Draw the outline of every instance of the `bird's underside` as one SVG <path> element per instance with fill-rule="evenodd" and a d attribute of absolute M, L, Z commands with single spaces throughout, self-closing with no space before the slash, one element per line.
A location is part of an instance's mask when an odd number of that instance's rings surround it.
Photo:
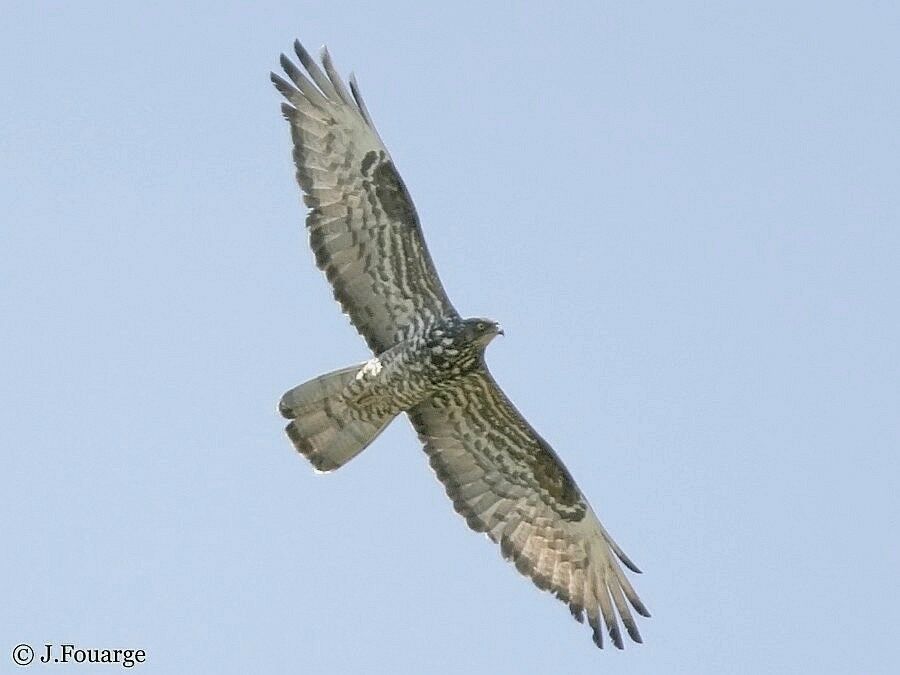
<path fill-rule="evenodd" d="M 422 442 L 431 465 L 457 510 L 474 530 L 485 533 L 520 572 L 563 601 L 579 622 L 586 616 L 596 644 L 603 647 L 602 624 L 616 647 L 623 648 L 619 619 L 634 642 L 642 642 L 631 611 L 650 616 L 619 564 L 639 571 L 610 537 L 557 455 L 518 412 L 491 376 L 484 361 L 485 346 L 502 330 L 488 319 L 462 319 L 448 300 L 428 252 L 412 200 L 374 126 L 352 75 L 348 91 L 323 49 L 321 68 L 297 41 L 294 50 L 305 72 L 283 55 L 280 62 L 288 79 L 272 74 L 272 80 L 286 100 L 281 109 L 291 128 L 297 177 L 309 210 L 306 224 L 317 264 L 325 273 L 339 304 L 375 354 L 371 360 L 315 378 L 287 392 L 279 404 L 291 443 L 320 471 L 334 471 L 367 447 L 400 412 L 407 413 Z"/>

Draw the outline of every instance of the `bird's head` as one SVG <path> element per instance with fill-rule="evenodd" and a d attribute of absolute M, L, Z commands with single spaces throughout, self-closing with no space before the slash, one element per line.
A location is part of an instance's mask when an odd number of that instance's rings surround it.
<path fill-rule="evenodd" d="M 464 328 L 467 341 L 483 348 L 496 336 L 505 334 L 498 323 L 492 320 L 483 318 L 471 318 L 464 321 Z"/>

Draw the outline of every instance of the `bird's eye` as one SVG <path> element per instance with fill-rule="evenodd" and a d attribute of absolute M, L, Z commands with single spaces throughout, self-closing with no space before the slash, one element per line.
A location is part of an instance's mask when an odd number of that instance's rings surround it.
<path fill-rule="evenodd" d="M 477 329 L 480 330 L 484 330 L 485 328 L 486 327 L 484 322 L 479 322 L 477 325 Z"/>

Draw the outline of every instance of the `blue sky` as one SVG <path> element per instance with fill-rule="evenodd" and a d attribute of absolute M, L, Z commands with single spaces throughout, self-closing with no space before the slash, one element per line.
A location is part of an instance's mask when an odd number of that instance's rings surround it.
<path fill-rule="evenodd" d="M 292 673 L 368 672 L 887 673 L 897 664 L 900 603 L 898 528 L 900 169 L 900 11 L 894 3 L 519 3 L 245 3 L 10 3 L 0 26 L 0 204 L 0 297 L 3 387 L 0 392 L 2 595 L 0 664 L 17 643 L 144 648 L 147 672 Z M 655 616 L 640 623 L 646 644 L 600 653 L 562 605 L 526 582 L 453 512 L 404 419 L 338 474 L 318 476 L 291 450 L 274 407 L 282 392 L 312 376 L 367 358 L 364 345 L 341 314 L 308 251 L 286 129 L 267 75 L 297 36 L 313 49 L 326 42 L 343 74 L 355 70 L 373 117 L 415 200 L 433 257 L 454 303 L 465 314 L 495 317 L 507 331 L 488 351 L 490 366 L 512 399 L 562 456 L 611 533 L 645 572 L 633 582 Z"/>

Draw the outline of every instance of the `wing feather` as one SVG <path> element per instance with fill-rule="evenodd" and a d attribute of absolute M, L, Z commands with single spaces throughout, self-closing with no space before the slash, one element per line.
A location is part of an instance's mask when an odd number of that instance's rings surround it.
<path fill-rule="evenodd" d="M 425 243 L 413 202 L 373 124 L 354 78 L 349 89 L 342 81 L 326 48 L 321 51 L 321 68 L 298 41 L 293 47 L 302 69 L 283 54 L 280 61 L 287 80 L 273 73 L 270 79 L 286 101 L 281 108 L 290 125 L 298 181 L 309 209 L 307 226 L 317 265 L 324 271 L 344 312 L 374 351 L 379 354 L 413 333 L 439 321 L 458 316 L 441 285 Z"/>
<path fill-rule="evenodd" d="M 311 56 L 303 46 L 299 40 L 295 40 L 294 45 L 295 52 L 302 65 L 310 75 L 320 90 L 329 98 L 334 99 L 338 98 L 337 92 L 331 82 L 325 75 Z"/>
<path fill-rule="evenodd" d="M 619 619 L 633 641 L 642 642 L 628 603 L 642 616 L 650 616 L 620 567 L 619 560 L 634 571 L 638 570 L 607 533 L 554 451 L 525 421 L 492 378 L 485 366 L 464 378 L 459 385 L 441 392 L 408 413 L 429 457 L 431 465 L 457 510 L 474 530 L 483 532 L 500 546 L 501 553 L 540 588 L 548 591 L 567 604 L 574 618 L 582 622 L 586 613 L 595 644 L 602 647 L 604 624 L 614 646 L 623 648 Z"/>

